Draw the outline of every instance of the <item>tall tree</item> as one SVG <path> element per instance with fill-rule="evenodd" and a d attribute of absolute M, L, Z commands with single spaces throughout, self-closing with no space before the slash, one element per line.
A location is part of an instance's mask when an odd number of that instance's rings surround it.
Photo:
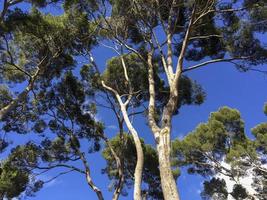
<path fill-rule="evenodd" d="M 45 115 L 46 109 L 51 109 L 55 106 L 56 100 L 51 97 L 51 91 L 61 74 L 67 70 L 71 70 L 75 65 L 74 57 L 82 51 L 81 42 L 88 48 L 94 43 L 91 36 L 95 29 L 88 23 L 87 18 L 83 15 L 78 15 L 74 13 L 66 13 L 60 16 L 55 16 L 48 14 L 44 15 L 38 9 L 56 1 L 14 1 L 4 0 L 0 24 L 1 28 L 0 35 L 1 74 L 0 107 L 1 137 L 0 148 L 1 152 L 5 150 L 9 144 L 6 140 L 6 134 L 13 131 L 20 134 L 34 131 L 40 133 L 46 130 L 46 122 L 37 115 Z M 6 161 L 1 159 L 1 179 L 4 183 L 1 186 L 1 198 L 9 198 L 18 196 L 23 192 L 29 193 L 33 183 L 30 177 L 34 176 L 32 169 L 40 167 L 36 158 L 37 163 L 27 160 L 23 162 L 27 152 L 34 157 L 41 156 L 40 151 L 52 151 L 51 154 L 56 154 L 54 159 L 48 160 L 52 163 L 57 161 L 60 162 L 65 159 L 63 154 L 72 154 L 62 147 L 62 141 L 58 138 L 51 137 L 43 142 L 43 146 L 36 146 L 31 140 L 23 147 L 15 148 Z M 87 131 L 92 131 L 92 126 L 99 131 L 101 130 L 100 124 L 94 123 L 92 119 L 87 116 L 83 117 L 91 127 L 87 126 Z M 93 189 L 98 190 L 90 181 L 90 175 L 87 175 L 87 182 Z M 24 3 L 31 3 L 32 7 L 28 10 L 23 9 Z M 51 102 L 45 106 L 48 102 L 42 102 L 44 96 L 49 97 Z M 89 174 L 87 169 L 79 172 L 85 174 Z M 85 101 L 85 95 L 78 97 Z M 76 109 L 75 115 L 82 115 Z M 43 156 L 42 161 L 48 162 Z M 97 141 L 95 149 L 98 149 Z M 20 151 L 15 151 L 22 149 L 26 152 Z M 50 96 L 46 96 L 49 91 Z M 71 78 L 67 79 L 67 83 Z M 34 149 L 27 147 L 35 147 Z M 15 161 L 13 157 L 17 157 Z M 60 106 L 59 101 L 57 105 Z M 16 187 L 12 188 L 14 184 Z"/>
<path fill-rule="evenodd" d="M 27 17 L 27 13 L 22 13 L 24 12 L 16 7 L 14 10 L 14 6 L 24 3 L 31 3 L 33 7 L 44 7 L 51 3 L 56 3 L 57 0 L 48 1 L 44 0 L 36 1 L 18 0 L 16 1 L 4 0 L 0 17 L 0 24 L 1 32 L 0 30 L 1 54 L 1 78 L 7 81 L 20 83 L 27 80 L 27 86 L 17 96 L 12 98 L 9 102 L 1 107 L 0 114 L 0 120 L 1 120 L 24 99 L 28 96 L 29 93 L 33 90 L 34 84 L 41 74 L 44 73 L 44 69 L 48 67 L 55 59 L 55 58 L 62 57 L 63 53 L 61 52 L 62 44 L 54 44 L 54 46 L 48 44 L 46 40 L 49 33 L 54 40 L 56 38 L 55 27 L 48 21 L 42 21 L 40 17 L 37 13 L 32 13 L 32 16 Z M 32 42 L 32 49 L 26 49 L 27 42 L 25 41 Z M 37 26 L 43 26 L 43 30 L 39 30 L 39 33 L 36 29 Z M 51 32 L 44 34 L 47 29 L 51 28 Z M 26 32 L 30 33 L 26 38 L 25 36 Z M 24 40 L 25 44 L 18 43 Z M 35 27 L 30 23 L 35 23 L 36 21 Z M 35 56 L 33 53 L 35 50 Z"/>
<path fill-rule="evenodd" d="M 118 121 L 120 132 L 119 132 L 121 140 L 127 143 L 127 138 L 123 137 L 123 124 L 126 116 L 129 122 L 129 117 L 121 112 L 122 101 L 129 101 L 130 104 L 125 108 L 125 112 L 130 112 L 129 116 L 140 114 L 144 114 L 147 115 L 147 111 L 146 104 L 148 100 L 148 81 L 146 81 L 147 72 L 146 68 L 148 67 L 134 54 L 130 54 L 111 58 L 107 63 L 107 66 L 104 72 L 100 74 L 99 70 L 93 61 L 93 66 L 84 66 L 82 70 L 88 83 L 93 83 L 93 87 L 101 93 L 105 93 L 106 101 L 110 106 L 105 105 L 104 108 L 110 108 L 114 113 Z M 202 89 L 198 84 L 187 77 L 183 76 L 180 81 L 181 86 L 179 89 L 181 94 L 178 103 L 176 113 L 178 113 L 178 108 L 185 104 L 201 104 L 205 98 L 205 94 Z M 169 93 L 169 89 L 165 84 L 165 82 L 158 77 L 154 77 L 157 79 L 157 88 L 159 99 L 157 102 L 158 108 L 158 113 L 160 113 L 164 104 L 168 97 Z M 124 97 L 120 98 L 117 94 L 126 94 L 129 89 L 129 81 L 131 85 L 131 90 L 135 91 L 130 98 Z M 139 190 L 138 194 L 142 194 L 141 182 L 139 180 L 139 184 L 135 184 L 134 191 Z M 105 91 L 106 87 L 101 85 L 101 80 L 108 84 L 112 90 Z M 142 177 L 139 166 L 138 173 L 134 173 L 140 180 Z M 125 73 L 129 74 L 128 81 L 125 81 Z M 147 160 L 143 156 L 139 159 Z M 125 71 L 129 69 L 129 72 Z M 123 159 L 123 155 L 121 159 Z"/>
<path fill-rule="evenodd" d="M 111 16 L 106 16 L 107 8 L 99 11 L 103 22 L 102 28 L 108 39 L 115 43 L 115 51 L 122 49 L 128 52 L 136 54 L 141 61 L 145 63 L 148 72 L 147 77 L 149 85 L 148 122 L 157 144 L 157 149 L 159 160 L 159 166 L 164 197 L 166 199 L 179 199 L 179 196 L 176 184 L 172 174 L 170 158 L 171 148 L 171 129 L 173 115 L 177 109 L 177 103 L 180 95 L 179 90 L 179 81 L 184 73 L 218 62 L 232 62 L 240 71 L 255 70 L 260 70 L 253 67 L 266 62 L 266 50 L 260 40 L 256 38 L 254 33 L 259 32 L 265 32 L 264 28 L 260 29 L 258 25 L 264 23 L 264 11 L 265 5 L 264 1 L 244 1 L 240 2 L 234 1 L 180 1 L 176 0 L 170 1 L 147 1 L 137 0 L 135 1 L 108 1 L 111 5 Z M 158 107 L 156 103 L 158 97 L 156 89 L 156 82 L 155 78 L 156 74 L 162 74 L 158 76 L 167 81 L 169 89 L 169 95 L 159 116 L 156 112 Z M 120 94 L 113 88 L 103 81 L 103 86 L 108 90 L 113 92 L 117 96 L 118 100 L 125 94 Z M 140 152 L 140 156 L 137 156 L 137 160 L 142 164 L 142 155 L 140 143 L 136 138 L 136 147 Z M 130 87 L 128 71 L 127 64 L 125 67 L 125 79 Z M 159 61 L 155 57 L 159 57 L 164 70 L 156 71 Z M 135 91 L 129 89 L 127 97 L 130 99 Z M 198 64 L 192 65 L 184 61 L 190 61 L 199 62 Z M 140 182 L 141 166 L 136 181 Z M 140 199 L 140 189 L 134 199 Z M 160 27 L 163 33 L 162 35 L 155 30 Z M 128 104 L 130 100 L 120 103 L 124 106 Z M 255 16 L 255 12 L 262 14 Z M 246 15 L 246 20 L 241 20 Z M 132 129 L 130 123 L 128 128 Z M 140 188 L 140 184 L 135 186 Z"/>

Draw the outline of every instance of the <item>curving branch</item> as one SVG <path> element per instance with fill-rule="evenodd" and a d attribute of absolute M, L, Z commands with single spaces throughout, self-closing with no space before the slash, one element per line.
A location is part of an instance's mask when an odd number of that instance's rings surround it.
<path fill-rule="evenodd" d="M 190 71 L 206 66 L 210 64 L 212 64 L 220 62 L 230 62 L 236 60 L 245 60 L 250 58 L 252 57 L 236 57 L 234 58 L 229 58 L 215 59 L 207 61 L 206 61 L 202 63 L 196 64 L 198 65 L 191 66 L 182 70 L 182 73 Z"/>
<path fill-rule="evenodd" d="M 192 11 L 191 18 L 189 22 L 187 30 L 185 34 L 185 36 L 183 40 L 182 46 L 178 59 L 174 81 L 174 86 L 172 87 L 176 87 L 177 84 L 181 74 L 182 73 L 183 65 L 184 58 L 190 37 L 191 31 L 192 33 L 193 25 L 194 21 L 196 12 L 196 5 L 195 3 Z"/>

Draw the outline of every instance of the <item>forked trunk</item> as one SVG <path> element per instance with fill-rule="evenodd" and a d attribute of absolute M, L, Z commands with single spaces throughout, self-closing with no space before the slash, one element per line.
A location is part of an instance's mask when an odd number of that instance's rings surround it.
<path fill-rule="evenodd" d="M 157 143 L 157 148 L 159 163 L 159 167 L 160 173 L 161 183 L 163 194 L 165 200 L 180 200 L 179 196 L 177 186 L 174 178 L 172 173 L 170 157 L 171 150 L 170 131 L 170 130 L 165 128 L 160 132 L 159 137 Z"/>

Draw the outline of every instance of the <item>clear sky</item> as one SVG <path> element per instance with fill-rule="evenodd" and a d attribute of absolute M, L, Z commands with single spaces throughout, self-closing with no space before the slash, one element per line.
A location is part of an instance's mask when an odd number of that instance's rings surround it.
<path fill-rule="evenodd" d="M 232 64 L 225 63 L 211 65 L 202 69 L 187 73 L 187 75 L 201 84 L 207 94 L 207 99 L 201 106 L 185 106 L 180 110 L 180 114 L 173 119 L 173 138 L 177 137 L 181 138 L 196 127 L 200 123 L 206 121 L 210 112 L 215 111 L 222 106 L 227 106 L 238 109 L 241 113 L 244 120 L 247 133 L 249 133 L 251 128 L 257 124 L 267 120 L 263 113 L 263 106 L 267 99 L 267 76 L 256 72 L 251 72 L 241 73 L 236 70 Z M 30 199 L 37 200 L 92 200 L 97 199 L 95 194 L 88 186 L 83 175 L 73 173 L 61 177 L 44 186 L 44 188 Z M 178 185 L 182 200 L 200 200 L 199 194 L 201 190 L 203 179 L 197 175 L 188 175 L 184 169 L 181 176 L 178 180 Z M 111 199 L 112 192 L 108 191 L 108 186 L 110 183 L 106 175 L 101 174 L 101 169 L 105 167 L 105 162 L 98 153 L 91 154 L 87 157 L 89 161 L 92 175 L 96 185 L 102 190 L 106 199 Z M 97 115 L 98 119 L 105 122 L 107 135 L 111 138 L 116 132 L 116 123 L 113 114 L 106 110 L 100 109 Z M 154 144 L 152 136 L 142 117 L 137 117 L 134 124 L 140 135 L 144 138 L 147 143 Z M 103 66 L 105 62 L 112 54 L 110 50 L 98 48 L 93 53 L 98 64 Z M 132 190 L 129 190 L 129 195 L 120 199 L 132 199 Z M 45 179 L 52 177 L 52 174 L 48 174 L 41 177 Z M 261 66 L 266 69 L 267 66 Z"/>

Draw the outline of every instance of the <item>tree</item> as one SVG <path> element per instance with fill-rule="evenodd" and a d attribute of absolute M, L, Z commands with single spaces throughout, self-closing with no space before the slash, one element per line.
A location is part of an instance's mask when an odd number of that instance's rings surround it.
<path fill-rule="evenodd" d="M 29 141 L 27 144 L 19 146 L 13 149 L 11 154 L 8 158 L 15 167 L 23 168 L 28 172 L 34 172 L 30 175 L 38 174 L 42 174 L 50 170 L 57 168 L 64 169 L 56 177 L 72 172 L 76 172 L 84 176 L 87 183 L 96 193 L 99 199 L 104 199 L 101 191 L 94 183 L 91 176 L 89 163 L 87 161 L 85 151 L 92 153 L 99 150 L 100 146 L 100 140 L 103 136 L 103 124 L 94 120 L 95 109 L 93 105 L 88 105 L 86 113 L 82 109 L 82 105 L 85 101 L 86 93 L 91 95 L 89 91 L 85 91 L 80 82 L 73 76 L 71 72 L 67 72 L 62 79 L 59 79 L 58 82 L 54 82 L 53 87 L 46 88 L 37 93 L 34 101 L 28 103 L 29 108 L 28 113 L 33 119 L 28 126 L 33 131 L 41 137 L 37 138 L 39 145 L 34 141 Z M 82 163 L 81 168 L 74 166 L 78 162 Z M 82 142 L 86 144 L 82 146 Z M 27 114 L 24 111 L 23 115 Z"/>
<path fill-rule="evenodd" d="M 176 159 L 176 163 L 180 166 L 187 166 L 188 173 L 194 174 L 199 174 L 205 177 L 213 177 L 204 182 L 204 190 L 202 193 L 203 199 L 226 199 L 229 194 L 235 199 L 265 199 L 264 195 L 266 188 L 266 165 L 266 152 L 264 152 L 263 136 L 266 132 L 261 124 L 252 129 L 255 139 L 250 139 L 244 131 L 244 123 L 238 111 L 234 109 L 224 107 L 215 112 L 211 113 L 207 123 L 200 124 L 194 131 L 190 133 L 181 141 L 177 139 L 173 144 L 173 155 Z M 233 181 L 233 188 L 227 188 L 226 181 Z M 250 177 L 251 181 L 249 188 L 247 188 L 249 183 L 246 177 Z M 249 193 L 253 187 L 253 193 Z M 261 136 L 257 134 L 263 134 Z"/>
<path fill-rule="evenodd" d="M 127 110 L 131 110 L 130 116 L 143 113 L 146 114 L 147 110 L 145 104 L 148 99 L 148 82 L 144 79 L 147 75 L 146 67 L 139 61 L 137 56 L 131 53 L 130 55 L 115 57 L 108 61 L 106 70 L 101 75 L 94 61 L 92 66 L 96 69 L 92 69 L 88 66 L 84 66 L 82 72 L 87 83 L 93 83 L 93 87 L 103 93 L 105 93 L 107 98 L 105 102 L 111 104 L 110 108 L 114 113 L 118 120 L 120 139 L 125 140 L 123 136 L 123 124 L 124 120 L 127 120 L 129 126 L 129 118 L 126 114 Z M 181 86 L 179 90 L 181 94 L 178 103 L 176 113 L 178 113 L 178 109 L 185 104 L 201 104 L 205 98 L 205 94 L 202 89 L 198 84 L 187 77 L 183 75 L 179 83 Z M 168 97 L 169 93 L 169 88 L 165 86 L 165 82 L 158 77 L 156 77 L 157 81 L 157 88 L 159 100 L 157 101 L 158 109 L 158 113 L 162 112 L 162 108 Z M 127 94 L 128 85 L 132 91 L 138 91 L 130 97 L 119 97 L 118 94 Z M 108 92 L 105 91 L 106 86 L 101 86 L 101 79 L 106 83 L 112 87 Z M 142 174 L 140 171 L 141 166 L 139 165 L 135 174 L 140 180 L 142 178 Z M 128 67 L 129 73 L 129 80 L 122 84 L 124 82 L 126 66 Z M 136 193 L 142 194 L 141 187 L 141 182 L 135 185 L 135 191 L 140 190 Z M 123 101 L 131 103 L 131 104 L 125 106 L 124 114 L 121 109 L 124 105 L 122 103 Z M 146 158 L 142 155 L 136 159 L 144 162 Z M 144 109 L 135 112 L 133 108 L 138 108 L 143 105 Z M 106 104 L 104 108 L 109 108 Z M 127 139 L 123 142 L 127 143 Z M 114 91 L 112 88 L 117 88 Z M 139 151 L 142 154 L 145 152 Z M 138 142 L 142 143 L 141 141 L 137 141 Z M 123 156 L 121 158 L 123 161 Z M 139 138 L 135 139 L 139 140 Z"/>
<path fill-rule="evenodd" d="M 33 90 L 34 84 L 39 75 L 45 71 L 44 69 L 56 58 L 61 56 L 60 50 L 60 46 L 57 46 L 57 50 L 51 44 L 48 48 L 47 43 L 40 45 L 40 39 L 45 37 L 44 31 L 48 28 L 54 29 L 51 27 L 44 27 L 43 32 L 37 32 L 36 27 L 45 25 L 44 22 L 40 21 L 40 16 L 36 13 L 29 17 L 19 9 L 12 10 L 12 7 L 23 2 L 28 2 L 37 7 L 44 7 L 51 2 L 56 3 L 57 0 L 48 1 L 44 0 L 36 1 L 27 1 L 22 0 L 14 1 L 4 0 L 3 5 L 3 9 L 1 13 L 0 21 L 1 33 L 0 31 L 1 41 L 1 73 L 3 74 L 0 79 L 5 79 L 11 82 L 22 82 L 28 79 L 28 84 L 26 88 L 14 98 L 2 107 L 0 111 L 0 121 L 13 109 L 17 106 L 19 102 L 26 98 L 28 94 Z M 25 49 L 26 45 L 18 42 L 23 40 L 35 43 L 32 49 Z M 26 38 L 24 34 L 30 30 L 31 33 Z M 39 55 L 31 55 L 34 51 L 39 52 Z M 34 28 L 32 22 L 39 22 Z M 56 35 L 51 31 L 50 33 L 55 39 Z M 44 51 L 44 44 L 45 46 L 49 52 Z M 27 59 L 32 59 L 30 63 L 27 63 Z M 38 34 L 39 38 L 32 38 Z M 26 21 L 21 23 L 20 21 L 24 20 Z"/>
<path fill-rule="evenodd" d="M 183 73 L 214 63 L 221 62 L 232 62 L 240 71 L 255 70 L 259 70 L 252 67 L 266 62 L 266 50 L 260 41 L 254 37 L 254 33 L 259 31 L 264 32 L 264 28 L 260 30 L 258 25 L 264 21 L 264 2 L 262 1 L 253 2 L 247 1 L 238 2 L 234 1 L 230 2 L 209 1 L 205 2 L 201 1 L 139 1 L 110 1 L 112 8 L 110 17 L 105 16 L 105 10 L 98 15 L 102 16 L 104 32 L 107 32 L 108 39 L 116 43 L 114 50 L 119 49 L 119 54 L 123 54 L 120 49 L 136 54 L 147 66 L 149 87 L 148 122 L 157 144 L 157 149 L 159 160 L 159 166 L 164 197 L 166 199 L 179 199 L 175 181 L 172 176 L 170 159 L 171 147 L 171 127 L 173 115 L 177 108 L 177 104 L 179 97 L 179 81 Z M 157 103 L 157 96 L 155 74 L 161 74 L 160 78 L 166 78 L 169 89 L 169 96 L 160 114 L 160 121 L 156 119 Z M 141 199 L 140 194 L 140 184 L 143 154 L 142 155 L 140 142 L 136 139 L 136 144 L 137 152 L 140 151 L 137 161 L 138 169 L 136 191 L 135 199 Z M 103 86 L 117 96 L 119 102 L 122 95 L 116 89 L 111 87 L 103 81 Z M 130 102 L 134 92 L 129 86 L 128 98 L 125 102 L 121 101 L 122 109 Z M 125 79 L 130 87 L 130 83 L 127 65 L 124 65 Z M 159 36 L 155 29 L 160 27 L 165 34 L 162 42 Z M 185 61 L 196 61 L 200 63 L 187 67 L 185 67 Z M 160 58 L 163 71 L 157 71 L 158 61 L 156 55 Z M 128 128 L 132 131 L 136 138 L 138 136 L 129 123 Z M 246 22 L 242 21 L 242 14 L 248 15 Z M 263 14 L 255 16 L 257 10 Z M 176 57 L 178 61 L 176 65 L 174 63 Z M 123 117 L 127 118 L 127 111 Z"/>
<path fill-rule="evenodd" d="M 81 50 L 81 41 L 89 48 L 93 42 L 90 33 L 94 31 L 87 22 L 85 17 L 80 15 L 75 17 L 73 13 L 67 13 L 61 16 L 55 17 L 51 15 L 44 15 L 37 9 L 58 1 L 14 1 L 4 0 L 0 24 L 1 28 L 0 37 L 1 73 L 0 78 L 2 83 L 0 96 L 1 100 L 0 105 L 1 137 L 0 149 L 2 153 L 10 143 L 6 141 L 6 133 L 14 131 L 20 134 L 28 133 L 34 131 L 40 134 L 45 130 L 47 125 L 45 121 L 39 118 L 38 114 L 43 115 L 45 110 L 55 105 L 40 106 L 42 95 L 47 95 L 47 90 L 49 93 L 54 81 L 60 77 L 62 72 L 72 69 L 75 65 L 74 56 L 78 54 Z M 30 177 L 34 176 L 32 170 L 36 168 L 38 163 L 18 162 L 11 159 L 14 153 L 11 153 L 7 160 L 1 160 L 1 168 L 3 185 L 1 185 L 1 198 L 10 198 L 15 197 L 26 191 L 27 195 L 30 191 L 38 191 L 31 186 L 34 183 Z M 47 146 L 46 151 L 59 147 L 60 143 L 60 138 L 48 138 L 51 140 L 55 139 L 54 143 L 51 142 L 52 147 L 48 145 L 49 140 L 45 140 L 42 144 Z M 32 4 L 31 11 L 28 12 L 14 6 L 21 5 L 27 2 Z M 50 160 L 52 163 L 57 161 L 61 162 L 63 152 L 56 152 L 64 149 L 54 149 L 56 155 L 55 160 Z M 42 156 L 38 153 L 44 147 L 35 146 L 36 152 L 32 155 L 35 157 Z M 27 148 L 35 145 L 31 141 L 22 148 L 27 152 L 32 149 Z M 27 86 L 17 92 L 12 89 L 16 84 L 19 87 L 25 84 Z M 23 160 L 26 153 L 21 151 L 17 152 L 15 147 L 15 151 Z M 95 125 L 96 130 L 100 124 Z M 50 101 L 54 100 L 50 95 Z M 89 119 L 87 123 L 93 123 Z M 98 145 L 96 141 L 96 147 L 96 150 Z M 83 119 L 88 119 L 88 116 Z"/>

